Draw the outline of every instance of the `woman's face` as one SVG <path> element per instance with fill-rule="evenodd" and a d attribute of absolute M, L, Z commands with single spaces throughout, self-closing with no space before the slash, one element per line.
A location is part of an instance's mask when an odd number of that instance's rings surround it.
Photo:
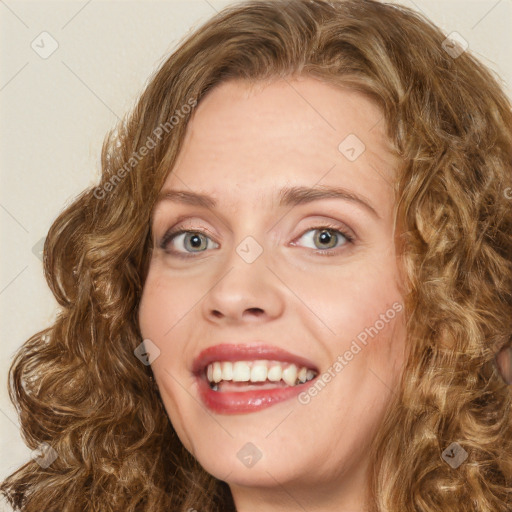
<path fill-rule="evenodd" d="M 174 192 L 156 204 L 151 225 L 155 244 L 139 311 L 140 329 L 154 360 L 151 365 L 166 409 L 180 440 L 210 474 L 229 483 L 235 497 L 257 490 L 286 487 L 283 500 L 304 500 L 308 490 L 339 492 L 347 506 L 360 503 L 367 464 L 367 449 L 396 390 L 404 359 L 405 333 L 393 227 L 393 180 L 398 161 L 386 150 L 385 122 L 379 109 L 365 97 L 308 77 L 250 89 L 244 81 L 228 81 L 213 89 L 197 106 L 175 166 L 161 192 Z M 209 387 L 207 375 L 218 382 L 215 390 Z M 189 233 L 163 237 L 181 229 Z M 315 376 L 313 380 L 294 385 L 299 380 Z M 328 188 L 337 188 L 337 193 L 325 194 Z"/>

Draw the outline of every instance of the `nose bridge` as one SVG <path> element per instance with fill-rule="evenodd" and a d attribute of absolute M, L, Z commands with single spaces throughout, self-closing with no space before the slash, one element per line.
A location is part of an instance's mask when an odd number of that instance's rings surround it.
<path fill-rule="evenodd" d="M 279 228 L 279 220 L 273 211 L 274 202 L 256 191 L 249 200 L 243 204 L 239 203 L 231 222 L 233 237 L 232 251 L 229 257 L 229 265 L 238 267 L 247 270 L 249 274 L 256 272 L 273 275 L 266 265 L 273 265 L 272 251 L 279 239 L 277 232 Z"/>
<path fill-rule="evenodd" d="M 265 212 L 262 201 L 258 201 L 259 196 L 254 194 L 251 201 L 240 204 L 238 202 L 233 210 L 233 215 L 230 221 L 232 226 L 233 238 L 233 250 L 229 257 L 229 262 L 230 266 L 237 266 L 241 261 L 247 265 L 251 265 L 256 261 L 260 260 L 265 251 L 264 248 L 269 246 L 268 242 L 269 235 L 267 226 Z"/>
<path fill-rule="evenodd" d="M 235 264 L 237 263 L 236 255 L 247 265 L 252 265 L 260 259 L 260 263 L 266 259 L 266 255 L 262 257 L 265 252 L 264 246 L 268 249 L 268 243 L 263 239 L 264 233 L 263 235 L 258 232 L 253 235 L 249 234 L 243 237 L 241 241 L 235 246 L 232 256 L 232 263 Z"/>
<path fill-rule="evenodd" d="M 269 283 L 265 275 L 270 270 L 267 268 L 268 258 L 268 246 L 263 239 L 264 234 L 261 234 L 261 229 L 257 234 L 254 229 L 250 230 L 241 231 L 235 235 L 235 241 L 230 249 L 230 253 L 226 258 L 224 269 L 229 270 L 228 278 L 234 283 L 235 287 L 239 287 L 240 293 L 249 296 L 256 293 L 258 289 L 264 282 Z"/>

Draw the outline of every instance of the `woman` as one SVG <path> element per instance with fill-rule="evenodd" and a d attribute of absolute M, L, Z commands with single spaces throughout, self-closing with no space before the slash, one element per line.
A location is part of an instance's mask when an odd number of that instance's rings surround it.
<path fill-rule="evenodd" d="M 53 223 L 43 252 L 46 278 L 62 309 L 55 325 L 29 339 L 12 365 L 12 399 L 20 406 L 22 429 L 30 447 L 46 450 L 4 481 L 2 490 L 16 510 L 187 511 L 266 510 L 509 511 L 512 474 L 511 395 L 503 368 L 512 344 L 512 210 L 508 191 L 511 183 L 511 105 L 492 75 L 481 64 L 422 17 L 405 8 L 368 1 L 277 0 L 248 2 L 224 10 L 187 38 L 153 77 L 130 116 L 105 140 L 101 184 L 83 192 Z"/>

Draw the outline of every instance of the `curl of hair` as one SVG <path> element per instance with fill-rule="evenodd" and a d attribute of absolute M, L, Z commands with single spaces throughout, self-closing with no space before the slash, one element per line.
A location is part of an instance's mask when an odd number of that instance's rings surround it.
<path fill-rule="evenodd" d="M 493 359 L 498 350 L 512 345 L 512 203 L 504 191 L 512 185 L 512 109 L 496 77 L 467 51 L 454 60 L 441 47 L 445 36 L 432 23 L 408 8 L 367 0 L 261 0 L 229 6 L 185 38 L 152 77 L 131 113 L 106 137 L 102 150 L 102 173 L 100 185 L 86 190 L 56 218 L 48 234 L 44 248 L 44 275 L 61 308 L 53 326 L 32 336 L 17 353 L 10 370 L 9 394 L 19 413 L 23 439 L 32 450 L 47 442 L 59 455 L 46 469 L 31 460 L 3 481 L 0 489 L 16 511 L 186 512 L 190 507 L 205 512 L 235 510 L 228 486 L 205 472 L 182 445 L 170 424 L 149 367 L 142 365 L 133 352 L 141 341 L 137 312 L 152 249 L 151 209 L 178 154 L 192 111 L 163 135 L 145 157 L 133 159 L 150 137 L 190 100 L 198 101 L 217 84 L 236 78 L 255 84 L 305 75 L 362 93 L 381 107 L 392 150 L 402 158 L 395 182 L 397 241 L 404 280 L 404 302 L 407 321 L 408 353 L 399 388 L 373 444 L 370 483 L 373 512 L 433 512 L 455 510 L 462 512 L 504 512 L 512 509 L 512 441 L 511 390 L 498 373 Z M 468 451 L 468 459 L 455 471 L 440 456 L 453 441 Z"/>

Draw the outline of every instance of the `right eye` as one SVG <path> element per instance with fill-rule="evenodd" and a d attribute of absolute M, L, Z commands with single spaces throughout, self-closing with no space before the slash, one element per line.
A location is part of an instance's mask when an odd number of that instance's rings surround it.
<path fill-rule="evenodd" d="M 200 253 L 211 247 L 209 247 L 209 241 L 216 246 L 212 248 L 216 248 L 220 247 L 203 231 L 181 229 L 176 231 L 171 231 L 165 234 L 160 243 L 160 247 L 168 252 L 177 254 L 181 257 L 191 257 L 186 255 L 189 254 Z M 179 248 L 179 244 L 183 244 L 184 250 L 176 249 L 177 244 Z M 169 245 L 174 245 L 173 249 L 169 251 Z"/>

